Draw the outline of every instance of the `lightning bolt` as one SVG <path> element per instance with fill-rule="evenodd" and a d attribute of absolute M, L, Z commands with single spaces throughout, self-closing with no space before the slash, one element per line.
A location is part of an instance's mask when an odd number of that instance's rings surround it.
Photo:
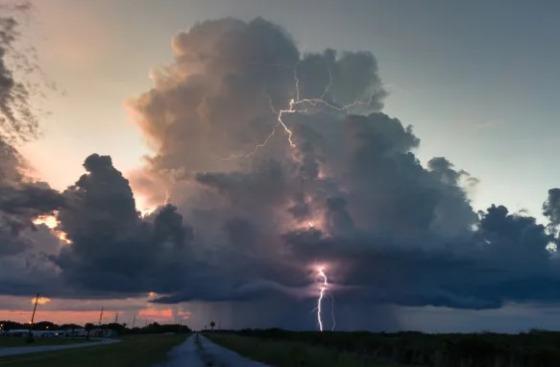
<path fill-rule="evenodd" d="M 326 99 L 333 85 L 333 78 L 332 71 L 328 69 L 329 79 L 320 97 L 316 98 L 301 98 L 301 82 L 298 75 L 297 66 L 293 70 L 294 87 L 295 92 L 295 97 L 290 99 L 287 108 L 283 108 L 278 110 L 274 107 L 271 96 L 267 93 L 270 110 L 276 117 L 276 121 L 270 133 L 263 142 L 256 145 L 254 149 L 249 152 L 234 154 L 222 159 L 224 160 L 243 159 L 251 157 L 259 150 L 265 147 L 275 134 L 278 127 L 281 127 L 284 132 L 287 136 L 289 146 L 293 149 L 297 148 L 294 139 L 294 132 L 288 126 L 284 120 L 285 115 L 294 114 L 300 112 L 307 113 L 311 107 L 316 108 L 320 106 L 341 113 L 346 113 L 351 109 L 360 105 L 370 105 L 375 95 L 373 92 L 367 100 L 357 99 L 351 103 L 341 106 L 331 102 Z"/>
<path fill-rule="evenodd" d="M 360 105 L 371 105 L 371 104 L 376 94 L 372 93 L 367 100 L 359 99 L 356 100 L 351 103 L 341 106 L 330 102 L 325 99 L 333 85 L 333 78 L 332 71 L 328 69 L 329 79 L 320 97 L 318 98 L 301 98 L 300 85 L 301 83 L 297 71 L 297 65 L 294 70 L 295 97 L 290 100 L 287 108 L 276 111 L 269 95 L 269 103 L 272 112 L 277 114 L 277 120 L 278 124 L 274 126 L 272 132 L 263 143 L 256 146 L 256 149 L 263 148 L 274 134 L 276 126 L 280 125 L 287 135 L 289 144 L 291 148 L 296 148 L 296 145 L 293 140 L 294 133 L 283 120 L 284 115 L 297 113 L 298 112 L 309 112 L 308 106 L 314 107 L 321 106 L 342 113 L 346 113 L 351 109 Z"/>
<path fill-rule="evenodd" d="M 322 281 L 319 288 L 320 292 L 319 291 L 319 296 L 317 300 L 317 320 L 320 332 L 324 331 L 322 316 L 322 306 L 325 293 L 329 286 L 328 279 L 324 271 L 324 266 L 318 266 L 317 271 L 318 275 Z"/>
<path fill-rule="evenodd" d="M 286 114 L 291 114 L 296 112 L 295 108 L 294 108 L 296 101 L 292 98 L 289 103 L 289 108 L 287 109 L 281 109 L 278 113 L 277 121 L 282 127 L 286 133 L 288 137 L 288 141 L 291 148 L 296 148 L 296 146 L 293 141 L 293 134 L 292 130 L 288 128 L 288 127 L 283 120 L 283 115 Z"/>

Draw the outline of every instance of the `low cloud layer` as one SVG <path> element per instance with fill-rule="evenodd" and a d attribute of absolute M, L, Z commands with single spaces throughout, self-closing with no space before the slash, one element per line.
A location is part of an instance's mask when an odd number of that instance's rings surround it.
<path fill-rule="evenodd" d="M 21 171 L 24 167 L 23 160 L 14 148 L 0 139 L 0 153 L 2 157 L 0 164 L 0 244 L 0 254 L 16 253 L 25 249 L 28 244 L 23 232 L 34 228 L 33 219 L 43 214 L 48 213 L 61 207 L 63 201 L 59 193 L 49 187 L 47 183 L 28 181 Z"/>
<path fill-rule="evenodd" d="M 154 151 L 144 167 L 126 180 L 107 156 L 93 154 L 84 161 L 85 174 L 63 193 L 52 192 L 45 184 L 24 182 L 18 172 L 18 154 L 6 144 L 0 169 L 7 172 L 0 182 L 0 239 L 0 262 L 25 248 L 19 232 L 41 213 L 56 213 L 58 230 L 64 232 L 69 243 L 47 253 L 45 263 L 55 268 L 52 292 L 59 295 L 121 297 L 153 291 L 160 295 L 156 302 L 175 303 L 184 301 L 245 302 L 275 310 L 275 322 L 282 325 L 308 325 L 314 321 L 304 311 L 312 307 L 317 291 L 317 265 L 324 265 L 340 309 L 360 309 L 359 305 L 431 305 L 478 309 L 499 307 L 509 302 L 559 302 L 560 269 L 554 248 L 560 219 L 560 189 L 552 189 L 542 209 L 551 222 L 546 226 L 537 224 L 534 218 L 511 212 L 498 204 L 478 213 L 473 209 L 463 186 L 477 181 L 444 157 L 435 157 L 423 166 L 413 153 L 420 143 L 411 126 L 382 112 L 384 92 L 375 57 L 370 52 L 325 52 L 302 54 L 290 36 L 278 26 L 262 19 L 245 22 L 231 18 L 200 23 L 173 38 L 174 63 L 154 73 L 154 87 L 127 104 Z M 139 213 L 134 192 L 154 206 L 149 215 Z M 14 294 L 39 285 L 14 283 L 1 291 Z M 247 314 L 244 320 L 252 319 L 251 312 L 241 306 Z"/>

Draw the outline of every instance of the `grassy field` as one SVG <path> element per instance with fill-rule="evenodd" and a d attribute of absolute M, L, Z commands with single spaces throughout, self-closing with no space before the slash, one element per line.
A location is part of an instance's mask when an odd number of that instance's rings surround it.
<path fill-rule="evenodd" d="M 167 352 L 172 348 L 185 340 L 186 335 L 156 335 L 141 335 L 124 337 L 120 343 L 95 347 L 88 347 L 71 350 L 46 353 L 31 354 L 24 356 L 0 358 L 0 366 L 13 367 L 91 367 L 151 367 L 156 363 L 165 361 Z"/>
<path fill-rule="evenodd" d="M 328 332 L 322 333 L 307 331 L 297 332 L 277 329 L 259 330 L 246 329 L 235 332 L 207 332 L 207 336 L 219 343 L 249 357 L 278 366 L 384 366 L 375 362 L 382 361 L 393 366 L 466 367 L 560 367 L 560 332 L 533 330 L 529 332 L 517 334 L 476 333 L 472 334 L 424 334 L 417 332 L 380 333 L 360 332 Z"/>
<path fill-rule="evenodd" d="M 222 333 L 209 333 L 205 335 L 216 343 L 235 351 L 251 359 L 280 367 L 296 367 L 300 366 L 313 367 L 395 367 L 398 365 L 384 364 L 376 361 L 370 357 L 362 356 L 354 353 L 342 352 L 335 349 L 329 349 L 323 346 L 309 344 L 304 342 L 284 340 L 272 340 L 261 338 Z"/>
<path fill-rule="evenodd" d="M 8 347 L 31 346 L 58 345 L 65 344 L 72 344 L 85 342 L 88 341 L 84 338 L 36 338 L 33 343 L 27 343 L 25 338 L 21 337 L 0 337 L 0 347 Z"/>

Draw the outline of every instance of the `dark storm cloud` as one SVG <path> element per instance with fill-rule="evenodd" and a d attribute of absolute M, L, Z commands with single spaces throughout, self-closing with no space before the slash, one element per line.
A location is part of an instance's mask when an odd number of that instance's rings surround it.
<path fill-rule="evenodd" d="M 534 218 L 509 213 L 504 206 L 493 206 L 481 214 L 478 231 L 472 233 L 471 237 L 450 241 L 438 236 L 420 238 L 432 245 L 422 248 L 415 243 L 420 239 L 410 239 L 410 243 L 395 242 L 395 236 L 374 235 L 370 232 L 355 233 L 351 236 L 341 237 L 326 236 L 315 230 L 294 231 L 286 235 L 286 239 L 299 258 L 314 259 L 321 253 L 320 262 L 337 262 L 336 272 L 341 274 L 346 284 L 356 286 L 341 291 L 348 298 L 356 297 L 377 302 L 386 302 L 416 306 L 427 304 L 460 308 L 488 308 L 501 307 L 505 302 L 552 301 L 560 297 L 556 287 L 560 278 L 557 259 L 545 249 L 553 239 L 545 230 L 544 226 L 536 224 Z"/>
<path fill-rule="evenodd" d="M 477 180 L 442 157 L 435 157 L 424 167 L 413 153 L 420 143 L 410 127 L 381 112 L 384 92 L 374 56 L 367 52 L 337 52 L 333 50 L 302 55 L 285 31 L 261 19 L 246 23 L 229 19 L 201 23 L 174 38 L 175 63 L 159 72 L 154 88 L 130 103 L 144 132 L 150 139 L 156 152 L 141 176 L 140 189 L 157 182 L 197 231 L 192 255 L 209 268 L 192 267 L 197 286 L 175 291 L 159 300 L 165 302 L 195 299 L 222 300 L 256 299 L 271 293 L 308 293 L 314 282 L 313 264 L 328 263 L 331 278 L 348 298 L 411 305 L 438 305 L 469 308 L 497 307 L 509 301 L 546 301 L 556 299 L 555 285 L 559 278 L 555 256 L 545 248 L 555 240 L 534 218 L 510 213 L 500 205 L 477 214 L 472 208 L 462 184 L 472 185 Z M 297 100 L 282 120 L 293 134 L 291 147 L 285 127 L 278 124 L 278 110 L 290 108 L 290 99 Z M 554 224 L 554 192 L 544 210 Z"/>
<path fill-rule="evenodd" d="M 93 154 L 86 159 L 84 165 L 87 172 L 72 186 L 63 193 L 66 205 L 59 210 L 60 229 L 64 231 L 72 242 L 71 246 L 65 247 L 54 260 L 62 270 L 65 278 L 72 284 L 79 285 L 91 290 L 129 293 L 138 292 L 147 292 L 152 290 L 165 291 L 176 289 L 176 283 L 181 282 L 183 267 L 188 261 L 188 247 L 193 235 L 191 228 L 183 223 L 181 215 L 176 212 L 176 208 L 170 205 L 162 206 L 149 216 L 143 218 L 136 209 L 134 197 L 127 180 L 112 165 L 110 157 Z"/>
<path fill-rule="evenodd" d="M 59 208 L 62 204 L 62 199 L 59 193 L 49 188 L 47 184 L 39 182 L 37 183 L 24 183 L 15 186 L 11 185 L 2 185 L 0 182 L 0 255 L 8 253 L 16 253 L 23 250 L 28 245 L 28 241 L 21 235 L 23 231 L 36 228 L 33 224 L 33 219 L 41 215 L 49 213 Z"/>
<path fill-rule="evenodd" d="M 501 205 L 476 214 L 462 186 L 476 180 L 443 157 L 434 157 L 424 166 L 413 153 L 420 143 L 412 128 L 381 111 L 385 94 L 374 56 L 368 52 L 337 52 L 333 50 L 302 55 L 289 35 L 279 27 L 260 18 L 247 23 L 232 18 L 200 23 L 173 38 L 174 63 L 154 73 L 155 87 L 129 103 L 139 125 L 154 150 L 145 167 L 128 181 L 113 165 L 109 156 L 91 155 L 83 163 L 87 173 L 61 194 L 61 199 L 39 184 L 0 198 L 0 208 L 10 215 L 35 204 L 33 215 L 56 207 L 61 229 L 73 243 L 46 257 L 75 296 L 100 295 L 123 296 L 154 291 L 161 295 L 155 302 L 207 301 L 264 304 L 276 300 L 291 310 L 310 309 L 317 292 L 317 265 L 324 264 L 341 308 L 369 302 L 419 306 L 432 305 L 477 309 L 498 307 L 506 303 L 559 301 L 560 274 L 557 256 L 546 248 L 558 240 L 552 228 L 558 226 L 560 195 L 552 189 L 543 208 L 553 227 L 538 225 L 534 218 L 510 212 Z M 132 187 L 161 206 L 145 217 L 139 214 Z M 276 322 L 284 322 L 282 312 L 275 312 Z M 10 171 L 14 166 L 0 163 L 0 169 Z"/>

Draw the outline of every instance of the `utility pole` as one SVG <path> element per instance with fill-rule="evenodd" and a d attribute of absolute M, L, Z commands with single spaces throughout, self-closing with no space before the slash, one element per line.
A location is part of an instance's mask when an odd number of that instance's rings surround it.
<path fill-rule="evenodd" d="M 31 318 L 29 327 L 29 331 L 27 341 L 29 343 L 33 342 L 33 335 L 32 330 L 34 322 L 35 316 L 39 301 L 39 297 L 40 297 L 39 293 L 37 293 L 34 300 L 34 305 Z"/>
<path fill-rule="evenodd" d="M 135 327 L 136 319 L 136 314 L 134 313 L 133 317 L 132 324 L 131 328 L 134 328 Z"/>
<path fill-rule="evenodd" d="M 98 323 L 100 325 L 102 324 L 103 316 L 104 309 L 102 305 L 101 309 Z"/>
<path fill-rule="evenodd" d="M 34 305 L 33 309 L 30 323 L 31 327 L 33 326 L 34 322 L 34 320 L 37 308 L 39 301 L 39 293 L 37 293 L 35 298 L 34 301 Z"/>
<path fill-rule="evenodd" d="M 115 316 L 114 323 L 117 324 L 118 324 L 119 317 L 119 313 L 118 310 L 115 314 Z"/>

